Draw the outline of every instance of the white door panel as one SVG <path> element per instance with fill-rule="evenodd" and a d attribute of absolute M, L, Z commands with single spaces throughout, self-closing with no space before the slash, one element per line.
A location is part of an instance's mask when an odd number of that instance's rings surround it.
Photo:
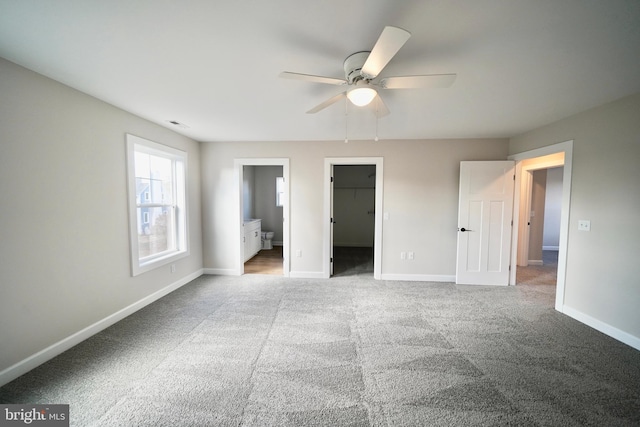
<path fill-rule="evenodd" d="M 481 162 L 461 162 L 458 226 L 458 243 L 456 284 L 479 284 L 508 285 L 509 277 L 509 270 L 514 181 L 514 161 L 483 161 Z"/>

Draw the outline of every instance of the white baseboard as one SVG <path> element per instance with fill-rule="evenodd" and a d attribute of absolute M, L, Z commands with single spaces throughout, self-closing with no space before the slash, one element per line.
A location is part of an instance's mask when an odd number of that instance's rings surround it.
<path fill-rule="evenodd" d="M 230 269 L 210 268 L 204 268 L 203 270 L 203 274 L 210 275 L 232 276 L 239 276 L 240 274 L 239 270 L 234 269 Z"/>
<path fill-rule="evenodd" d="M 559 251 L 559 246 L 543 246 L 542 248 L 543 250 L 552 251 Z"/>
<path fill-rule="evenodd" d="M 314 279 L 322 279 L 326 278 L 326 277 L 323 272 L 319 272 L 299 271 L 292 271 L 289 273 L 289 277 L 293 278 Z"/>
<path fill-rule="evenodd" d="M 381 274 L 381 280 L 408 281 L 440 282 L 451 282 L 455 283 L 455 275 L 434 275 L 412 274 Z"/>
<path fill-rule="evenodd" d="M 0 372 L 0 386 L 6 384 L 76 345 L 139 310 L 179 288 L 195 279 L 203 274 L 203 270 L 201 269 L 188 275 L 142 299 L 67 337 L 7 368 Z"/>
<path fill-rule="evenodd" d="M 543 260 L 528 260 L 528 265 L 541 266 L 543 265 Z"/>
<path fill-rule="evenodd" d="M 593 328 L 605 334 L 638 350 L 640 350 L 640 338 L 623 331 L 570 307 L 563 305 L 561 312 L 584 324 Z"/>

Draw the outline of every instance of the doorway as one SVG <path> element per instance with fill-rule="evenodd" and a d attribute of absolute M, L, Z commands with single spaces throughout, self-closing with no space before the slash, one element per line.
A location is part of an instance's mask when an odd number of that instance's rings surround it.
<path fill-rule="evenodd" d="M 557 276 L 560 224 L 562 199 L 562 190 L 563 166 L 531 170 L 531 187 L 529 207 L 523 209 L 525 216 L 529 212 L 527 227 L 523 227 L 524 232 L 528 232 L 528 245 L 519 247 L 519 251 L 528 251 L 528 254 L 518 253 L 518 261 L 516 277 L 516 285 L 528 287 L 531 292 L 535 292 L 540 298 L 546 300 L 549 305 L 553 307 L 557 281 Z M 531 161 L 541 161 L 539 157 Z"/>
<path fill-rule="evenodd" d="M 324 215 L 324 250 L 323 277 L 328 278 L 336 274 L 345 274 L 345 270 L 356 267 L 355 271 L 366 269 L 371 269 L 374 279 L 380 279 L 381 271 L 382 237 L 383 159 L 378 157 L 372 158 L 325 158 Z M 342 258 L 342 264 L 338 264 L 338 271 L 335 270 L 336 255 Z M 370 256 L 366 257 L 365 251 L 372 251 L 372 266 L 368 265 Z"/>
<path fill-rule="evenodd" d="M 514 155 L 508 158 L 516 161 L 516 179 L 513 230 L 512 237 L 512 252 L 511 259 L 517 261 L 512 263 L 510 284 L 517 284 L 517 275 L 520 268 L 528 268 L 529 264 L 530 234 L 532 197 L 534 185 L 534 172 L 554 168 L 562 167 L 561 202 L 560 210 L 555 293 L 555 309 L 563 312 L 569 218 L 573 140 L 561 143 Z M 534 211 L 533 218 L 545 214 Z M 540 264 L 544 264 L 543 253 L 540 254 Z M 548 263 L 555 261 L 550 259 Z"/>
<path fill-rule="evenodd" d="M 367 274 L 373 275 L 374 241 L 375 235 L 375 187 L 376 165 L 334 165 L 333 203 L 333 276 L 347 276 Z"/>
<path fill-rule="evenodd" d="M 274 274 L 289 277 L 289 215 L 290 210 L 289 197 L 289 159 L 236 159 L 235 164 L 239 185 L 238 189 L 239 235 L 238 274 Z"/>

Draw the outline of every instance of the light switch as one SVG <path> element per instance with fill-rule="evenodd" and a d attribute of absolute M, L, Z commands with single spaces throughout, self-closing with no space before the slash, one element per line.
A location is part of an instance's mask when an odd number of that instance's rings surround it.
<path fill-rule="evenodd" d="M 579 220 L 578 223 L 578 230 L 583 231 L 590 231 L 590 220 Z"/>
<path fill-rule="evenodd" d="M 384 220 L 388 220 L 389 218 L 389 214 L 388 212 L 384 212 L 383 217 Z"/>

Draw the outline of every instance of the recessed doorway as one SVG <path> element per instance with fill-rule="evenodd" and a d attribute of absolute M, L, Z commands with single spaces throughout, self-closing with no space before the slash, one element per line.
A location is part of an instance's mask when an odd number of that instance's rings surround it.
<path fill-rule="evenodd" d="M 333 200 L 333 276 L 373 275 L 374 269 L 375 214 L 375 191 L 376 165 L 334 165 Z"/>
<path fill-rule="evenodd" d="M 547 264 L 549 268 L 547 272 L 538 272 L 550 275 L 555 274 L 555 287 L 550 288 L 550 302 L 553 301 L 556 310 L 563 312 L 569 219 L 573 140 L 510 156 L 509 158 L 516 161 L 516 179 L 512 241 L 511 268 L 510 284 L 518 284 L 518 270 L 529 268 L 529 260 L 532 259 L 535 267 L 543 266 L 545 262 L 544 251 L 541 244 L 539 260 L 531 258 L 529 252 L 531 235 L 530 230 L 532 215 L 532 196 L 534 185 L 534 172 L 554 168 L 562 167 L 561 196 L 559 222 L 559 231 L 557 253 L 547 253 Z M 544 211 L 533 209 L 533 218 L 544 216 Z M 534 271 L 522 270 L 524 274 L 531 273 L 535 275 Z M 553 280 L 548 277 L 544 280 Z"/>
<path fill-rule="evenodd" d="M 372 271 L 374 279 L 381 279 L 382 237 L 383 159 L 379 157 L 371 158 L 325 158 L 325 181 L 324 208 L 325 212 L 323 277 L 328 278 L 338 274 L 342 275 L 361 272 L 368 274 Z M 342 263 L 335 269 L 336 256 L 340 257 Z M 338 171 L 338 183 L 336 179 L 336 167 Z M 347 212 L 354 209 L 358 212 Z"/>
<path fill-rule="evenodd" d="M 289 187 L 289 159 L 236 159 L 235 164 L 238 180 L 239 232 L 240 250 L 238 254 L 238 274 L 272 274 L 289 276 Z"/>

